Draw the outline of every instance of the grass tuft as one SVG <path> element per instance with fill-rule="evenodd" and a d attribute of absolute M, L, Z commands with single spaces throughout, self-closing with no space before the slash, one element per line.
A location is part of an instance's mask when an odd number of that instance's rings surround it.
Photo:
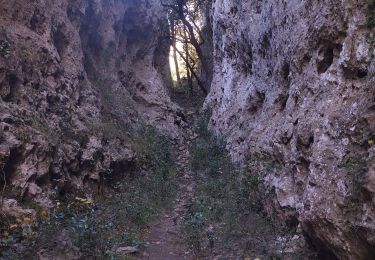
<path fill-rule="evenodd" d="M 70 193 L 58 199 L 59 206 L 51 211 L 48 216 L 44 215 L 39 217 L 32 225 L 26 225 L 30 230 L 29 234 L 24 232 L 25 226 L 18 225 L 15 231 L 9 232 L 9 226 L 15 224 L 15 220 L 9 220 L 8 225 L 1 226 L 0 235 L 0 259 L 16 259 L 32 257 L 38 252 L 43 251 L 53 253 L 53 256 L 64 256 L 68 253 L 73 253 L 85 259 L 99 258 L 104 259 L 118 259 L 112 249 L 117 246 L 135 246 L 142 248 L 145 244 L 144 237 L 147 224 L 156 218 L 162 209 L 169 206 L 172 202 L 177 190 L 175 179 L 176 171 L 174 155 L 170 141 L 151 127 L 145 127 L 133 139 L 133 144 L 137 153 L 137 161 L 131 174 L 125 175 L 121 178 L 113 178 L 110 183 L 111 187 L 104 195 L 74 194 Z M 123 169 L 125 173 L 129 173 L 128 169 Z M 89 200 L 89 196 L 93 198 L 93 201 Z M 63 246 L 62 241 L 68 245 Z"/>
<path fill-rule="evenodd" d="M 264 170 L 274 170 L 278 167 L 277 163 L 260 156 L 254 158 L 248 162 L 248 167 L 241 168 L 232 162 L 225 147 L 224 141 L 220 138 L 213 135 L 207 127 L 208 117 L 201 118 L 197 131 L 200 137 L 193 143 L 191 151 L 192 159 L 192 168 L 194 172 L 197 185 L 196 194 L 187 207 L 187 212 L 184 218 L 185 222 L 184 226 L 188 241 L 198 254 L 209 255 L 210 251 L 215 250 L 231 252 L 240 257 L 265 255 L 269 256 L 273 255 L 272 240 L 276 239 L 276 234 L 282 229 L 275 224 L 275 222 L 262 213 L 263 206 L 261 201 L 268 195 L 260 175 L 255 169 L 255 164 L 262 162 Z"/>

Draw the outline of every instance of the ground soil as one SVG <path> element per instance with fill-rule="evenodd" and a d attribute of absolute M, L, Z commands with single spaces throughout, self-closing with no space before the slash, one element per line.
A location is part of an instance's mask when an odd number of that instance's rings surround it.
<path fill-rule="evenodd" d="M 141 259 L 164 260 L 197 259 L 187 243 L 183 229 L 183 218 L 187 204 L 194 195 L 194 181 L 192 175 L 192 171 L 190 167 L 190 153 L 189 148 L 190 144 L 196 136 L 192 129 L 194 129 L 194 124 L 197 112 L 197 99 L 193 99 L 184 93 L 174 92 L 176 101 L 183 107 L 186 118 L 186 126 L 180 137 L 175 142 L 175 149 L 177 153 L 177 162 L 178 172 L 177 176 L 178 192 L 172 207 L 166 210 L 157 221 L 151 224 L 148 233 L 148 244 L 147 248 L 142 254 Z"/>

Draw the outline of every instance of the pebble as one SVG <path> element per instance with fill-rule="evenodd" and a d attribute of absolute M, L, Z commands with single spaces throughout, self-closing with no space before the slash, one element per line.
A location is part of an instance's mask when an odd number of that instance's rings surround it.
<path fill-rule="evenodd" d="M 126 247 L 118 247 L 115 251 L 116 254 L 131 254 L 135 253 L 139 251 L 138 247 L 128 246 L 124 246 Z"/>

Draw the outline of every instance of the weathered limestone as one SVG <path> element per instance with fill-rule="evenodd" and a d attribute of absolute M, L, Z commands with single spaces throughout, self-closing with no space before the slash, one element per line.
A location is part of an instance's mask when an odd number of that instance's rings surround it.
<path fill-rule="evenodd" d="M 175 121 L 179 119 L 176 113 L 177 107 L 171 102 L 167 93 L 167 86 L 169 82 L 168 61 L 169 46 L 165 36 L 165 17 L 159 1 L 133 0 L 126 1 L 74 0 L 44 1 L 0 0 L 0 162 L 8 184 L 19 189 L 22 196 L 29 196 L 46 206 L 51 206 L 51 200 L 57 192 L 62 194 L 72 188 L 82 188 L 87 183 L 95 182 L 99 184 L 104 173 L 117 174 L 115 169 L 127 170 L 135 159 L 135 155 L 130 144 L 131 132 L 144 123 L 151 124 L 172 136 L 176 134 L 177 128 Z"/>
<path fill-rule="evenodd" d="M 375 121 L 374 104 L 374 29 L 371 24 L 370 1 L 335 0 L 315 1 L 254 1 L 215 0 L 213 4 L 214 78 L 206 106 L 212 108 L 211 129 L 227 138 L 228 148 L 235 160 L 246 161 L 252 154 L 263 153 L 280 163 L 282 169 L 266 173 L 265 179 L 270 189 L 275 188 L 278 207 L 297 218 L 303 229 L 318 246 L 332 252 L 341 259 L 372 259 L 375 251 L 374 140 Z"/>

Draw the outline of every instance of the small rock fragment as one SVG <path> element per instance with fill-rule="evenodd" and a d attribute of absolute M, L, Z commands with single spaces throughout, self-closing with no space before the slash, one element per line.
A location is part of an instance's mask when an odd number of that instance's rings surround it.
<path fill-rule="evenodd" d="M 139 251 L 138 247 L 130 246 L 126 246 L 124 247 L 118 247 L 115 251 L 116 254 L 133 254 L 138 252 Z"/>

